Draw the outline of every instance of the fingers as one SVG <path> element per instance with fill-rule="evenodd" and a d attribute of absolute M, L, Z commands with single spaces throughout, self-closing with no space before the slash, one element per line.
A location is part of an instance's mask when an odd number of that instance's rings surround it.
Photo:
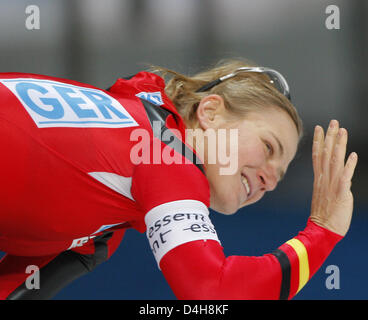
<path fill-rule="evenodd" d="M 334 183 L 341 179 L 348 181 L 350 181 L 355 169 L 357 161 L 357 153 L 352 153 L 345 164 L 346 149 L 347 149 L 348 134 L 346 128 L 339 128 L 339 122 L 336 120 L 331 120 L 325 136 L 324 135 L 323 128 L 317 125 L 315 128 L 313 141 L 312 156 L 315 180 L 314 182 L 316 188 L 321 183 Z"/>
<path fill-rule="evenodd" d="M 315 128 L 313 142 L 312 152 L 312 156 L 314 175 L 314 183 L 313 188 L 314 192 L 313 194 L 311 206 L 312 212 L 315 212 L 315 207 L 318 207 L 320 200 L 321 196 L 321 192 L 320 188 L 322 179 L 322 169 L 321 162 L 324 145 L 324 133 L 323 128 L 317 125 Z"/>
<path fill-rule="evenodd" d="M 346 197 L 350 191 L 351 185 L 351 181 L 354 174 L 358 159 L 357 153 L 353 152 L 349 155 L 349 156 L 347 160 L 342 174 L 339 182 L 338 199 L 342 200 L 346 198 Z"/>
<path fill-rule="evenodd" d="M 330 164 L 332 151 L 334 148 L 336 140 L 336 137 L 339 130 L 339 124 L 337 120 L 331 120 L 329 127 L 327 131 L 323 150 L 322 155 L 322 172 L 325 177 L 328 181 L 330 177 Z"/>
<path fill-rule="evenodd" d="M 315 179 L 318 179 L 320 175 L 322 169 L 321 164 L 322 154 L 324 146 L 324 133 L 323 128 L 317 125 L 315 128 L 314 133 L 313 143 L 312 152 L 312 158 L 314 174 Z"/>
<path fill-rule="evenodd" d="M 354 152 L 352 152 L 349 156 L 346 163 L 341 179 L 342 181 L 347 182 L 351 182 L 357 164 L 358 158 L 357 154 Z"/>
<path fill-rule="evenodd" d="M 348 137 L 347 130 L 343 128 L 340 128 L 337 133 L 336 142 L 332 153 L 331 160 L 331 181 L 335 181 L 339 176 L 344 168 L 345 159 L 346 153 L 346 149 Z"/>

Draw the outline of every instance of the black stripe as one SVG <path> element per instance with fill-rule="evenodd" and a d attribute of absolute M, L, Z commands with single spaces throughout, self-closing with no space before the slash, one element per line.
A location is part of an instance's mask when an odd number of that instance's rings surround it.
<path fill-rule="evenodd" d="M 122 77 L 122 79 L 129 80 L 133 78 L 136 74 L 133 74 L 133 75 Z"/>
<path fill-rule="evenodd" d="M 222 80 L 221 79 L 217 79 L 215 80 L 210 82 L 196 90 L 196 92 L 204 92 L 209 90 L 215 86 L 222 82 Z"/>
<path fill-rule="evenodd" d="M 133 78 L 136 74 L 134 74 L 129 76 L 123 77 L 122 78 L 122 79 L 127 80 L 129 80 Z M 109 88 L 105 89 L 105 91 L 108 91 L 112 88 L 110 86 Z"/>
<path fill-rule="evenodd" d="M 201 170 L 203 174 L 205 174 L 202 162 L 200 160 L 196 155 L 196 154 L 191 151 L 184 143 L 173 134 L 171 134 L 170 137 L 170 141 L 166 141 L 162 140 L 166 145 L 168 145 L 177 152 L 181 154 L 188 159 Z M 166 130 L 170 131 L 171 130 L 163 126 L 162 131 L 162 135 Z"/>
<path fill-rule="evenodd" d="M 89 271 L 92 271 L 95 267 L 104 262 L 108 259 L 108 248 L 107 241 L 113 236 L 113 232 L 109 231 L 105 231 L 102 235 L 97 237 L 92 240 L 94 240 L 95 252 L 92 256 L 91 254 L 91 260 L 94 262 L 89 266 L 91 266 L 91 270 Z M 82 257 L 86 255 L 81 255 Z"/>
<path fill-rule="evenodd" d="M 189 160 L 205 175 L 203 164 L 197 156 L 186 146 L 184 142 L 179 139 L 171 132 L 170 137 L 170 141 L 163 140 L 162 136 L 166 131 L 170 131 L 170 129 L 166 127 L 166 119 L 170 114 L 176 117 L 176 115 L 163 108 L 161 108 L 143 99 L 140 99 L 142 103 L 145 108 L 148 118 L 150 121 L 154 136 L 161 140 L 164 143 L 169 146 L 177 152 L 185 157 Z M 160 122 L 160 127 L 158 128 L 154 125 L 154 121 Z"/>
<path fill-rule="evenodd" d="M 291 267 L 289 259 L 287 255 L 282 250 L 278 249 L 272 253 L 278 260 L 281 266 L 282 272 L 282 279 L 280 291 L 280 295 L 279 299 L 282 300 L 287 300 L 289 296 L 290 292 L 291 272 Z"/>
<path fill-rule="evenodd" d="M 71 282 L 93 270 L 97 266 L 108 259 L 108 251 L 107 242 L 112 236 L 114 232 L 107 232 L 100 236 L 95 238 L 94 237 L 95 253 L 90 255 L 83 255 L 70 250 L 63 252 L 56 257 L 46 265 L 40 269 L 40 289 L 29 290 L 26 286 L 24 282 L 7 297 L 7 300 L 43 300 L 53 298 L 57 293 Z"/>

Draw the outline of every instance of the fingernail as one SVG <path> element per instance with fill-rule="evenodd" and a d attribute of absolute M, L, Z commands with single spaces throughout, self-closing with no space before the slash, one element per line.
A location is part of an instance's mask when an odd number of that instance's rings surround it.
<path fill-rule="evenodd" d="M 335 120 L 331 120 L 330 124 L 330 128 L 335 128 L 337 125 L 337 121 Z"/>

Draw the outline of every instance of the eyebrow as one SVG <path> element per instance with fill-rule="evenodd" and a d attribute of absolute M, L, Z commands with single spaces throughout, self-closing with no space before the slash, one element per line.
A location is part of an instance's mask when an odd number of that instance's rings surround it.
<path fill-rule="evenodd" d="M 283 156 L 284 154 L 284 150 L 283 146 L 278 138 L 273 132 L 269 131 L 269 133 L 273 136 L 277 143 L 280 151 L 280 155 Z M 284 178 L 285 174 L 285 172 L 284 171 L 280 169 L 279 172 L 279 181 L 280 181 Z"/>

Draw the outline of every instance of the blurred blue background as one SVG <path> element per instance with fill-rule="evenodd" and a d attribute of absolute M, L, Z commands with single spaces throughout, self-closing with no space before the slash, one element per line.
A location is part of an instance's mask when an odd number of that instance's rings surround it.
<path fill-rule="evenodd" d="M 29 72 L 67 78 L 84 82 L 103 88 L 109 87 L 117 78 L 135 73 L 145 68 L 147 63 L 159 65 L 189 74 L 199 71 L 222 58 L 245 57 L 262 65 L 272 67 L 284 73 L 291 87 L 293 101 L 304 121 L 305 137 L 296 158 L 290 166 L 287 175 L 275 191 L 267 195 L 261 202 L 246 208 L 231 217 L 212 213 L 211 218 L 216 228 L 227 255 L 260 255 L 270 252 L 304 228 L 309 212 L 312 190 L 311 140 L 314 126 L 319 124 L 325 127 L 333 117 L 349 130 L 348 152 L 356 151 L 360 157 L 352 189 L 356 200 L 351 228 L 345 239 L 339 243 L 320 270 L 294 299 L 367 299 L 368 275 L 367 232 L 368 228 L 368 171 L 367 152 L 368 78 L 365 73 L 368 69 L 368 2 L 364 0 L 345 1 L 303 0 L 127 0 L 64 0 L 60 1 L 22 0 L 0 0 L 0 71 L 5 72 Z M 144 234 L 129 229 L 123 242 L 111 259 L 89 274 L 77 280 L 58 294 L 54 299 L 175 299 L 156 265 Z M 40 11 L 40 29 L 29 30 L 25 27 L 26 9 L 30 5 L 37 5 Z M 327 290 L 325 283 L 328 276 L 325 269 L 329 265 L 337 265 L 340 271 L 340 290 Z M 325 27 L 327 5 L 336 5 L 340 11 L 340 29 L 330 30 Z"/>

